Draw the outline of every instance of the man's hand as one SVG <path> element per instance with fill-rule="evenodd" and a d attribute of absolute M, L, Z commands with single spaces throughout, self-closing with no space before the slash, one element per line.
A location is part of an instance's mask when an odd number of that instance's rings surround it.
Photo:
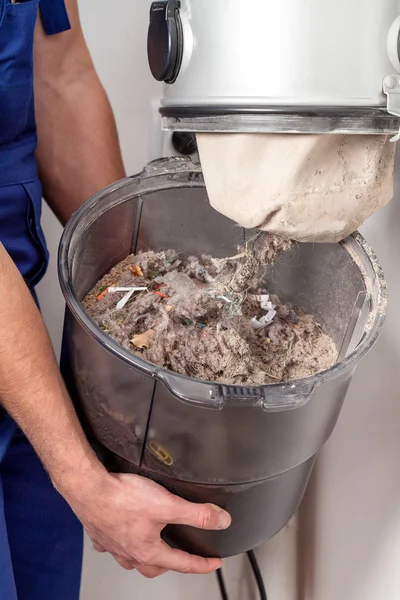
<path fill-rule="evenodd" d="M 94 545 L 95 549 L 101 552 L 110 552 L 122 567 L 129 570 L 136 569 L 146 577 L 155 577 L 171 570 L 183 573 L 206 574 L 219 568 L 222 563 L 219 559 L 208 559 L 195 556 L 171 548 L 162 540 L 160 534 L 167 524 L 180 524 L 208 530 L 220 530 L 229 527 L 231 520 L 229 514 L 212 505 L 193 504 L 171 494 L 162 487 L 151 481 L 135 475 L 106 475 L 100 482 L 90 487 L 89 492 L 80 488 L 79 493 L 81 500 L 77 502 L 75 494 L 71 497 L 65 494 L 67 500 L 82 522 Z"/>

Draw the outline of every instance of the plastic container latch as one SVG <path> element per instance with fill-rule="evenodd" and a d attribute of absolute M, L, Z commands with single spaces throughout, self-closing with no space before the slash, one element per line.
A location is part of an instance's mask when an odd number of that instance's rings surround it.
<path fill-rule="evenodd" d="M 262 407 L 264 400 L 264 392 L 263 388 L 259 387 L 250 387 L 238 386 L 220 385 L 220 394 L 223 398 L 225 403 L 233 402 L 238 403 L 242 402 L 247 405 L 258 406 Z"/>
<path fill-rule="evenodd" d="M 302 383 L 285 384 L 262 386 L 239 386 L 219 385 L 219 393 L 224 405 L 234 403 L 238 406 L 248 406 L 259 407 L 265 410 L 272 411 L 288 410 L 298 408 L 302 406 L 307 402 L 313 391 L 317 383 Z"/>

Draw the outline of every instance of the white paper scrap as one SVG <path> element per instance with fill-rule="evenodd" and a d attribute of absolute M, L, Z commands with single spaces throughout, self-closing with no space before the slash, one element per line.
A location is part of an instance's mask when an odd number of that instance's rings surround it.
<path fill-rule="evenodd" d="M 126 294 L 125 294 L 123 298 L 118 302 L 116 306 L 117 310 L 119 310 L 123 308 L 127 303 L 134 293 L 135 290 L 131 290 Z"/>
<path fill-rule="evenodd" d="M 268 313 L 259 319 L 258 319 L 254 316 L 251 321 L 251 326 L 256 330 L 260 329 L 270 324 L 273 320 L 276 315 L 277 314 L 275 310 L 271 309 Z"/>
<path fill-rule="evenodd" d="M 108 288 L 108 293 L 127 292 L 117 304 L 115 309 L 120 310 L 125 307 L 125 306 L 129 300 L 135 292 L 143 291 L 147 291 L 147 287 L 112 287 Z"/>
<path fill-rule="evenodd" d="M 127 292 L 134 291 L 132 292 L 139 291 L 146 291 L 147 289 L 147 287 L 109 287 L 108 290 L 108 292 L 112 293 L 121 292 Z"/>

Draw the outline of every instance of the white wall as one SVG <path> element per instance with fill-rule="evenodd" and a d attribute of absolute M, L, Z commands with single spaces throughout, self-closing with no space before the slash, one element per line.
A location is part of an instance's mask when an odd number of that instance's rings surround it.
<path fill-rule="evenodd" d="M 300 600 L 398 600 L 400 596 L 400 397 L 399 389 L 400 353 L 400 204 L 398 200 L 400 189 L 400 169 L 397 163 L 395 198 L 390 205 L 367 223 L 362 231 L 377 254 L 384 268 L 389 286 L 389 307 L 387 321 L 379 342 L 358 368 L 337 427 L 321 456 L 303 511 L 304 534 L 300 558 L 304 575 Z"/>
<path fill-rule="evenodd" d="M 160 131 L 157 109 L 160 89 L 148 71 L 146 48 L 147 28 L 150 0 L 120 0 L 111 6 L 109 0 L 79 0 L 81 16 L 86 37 L 100 76 L 104 84 L 115 112 L 126 167 L 129 174 L 140 171 L 148 161 L 161 155 L 168 146 Z M 148 581 L 134 573 L 125 572 L 110 557 L 96 554 L 87 542 L 85 554 L 82 600 L 158 600 L 161 596 L 165 600 L 220 600 L 214 575 L 206 577 L 190 577 L 173 574 L 168 574 L 158 580 Z M 259 550 L 260 561 L 271 596 L 275 600 L 295 600 L 295 577 L 288 575 L 294 564 L 295 521 L 267 546 Z M 42 220 L 51 254 L 51 263 L 45 279 L 38 290 L 43 313 L 57 354 L 61 343 L 63 312 L 63 300 L 58 286 L 56 268 L 56 255 L 61 228 L 45 205 Z M 240 557 L 227 562 L 225 570 L 231 600 L 251 600 L 256 597 L 247 562 Z"/>

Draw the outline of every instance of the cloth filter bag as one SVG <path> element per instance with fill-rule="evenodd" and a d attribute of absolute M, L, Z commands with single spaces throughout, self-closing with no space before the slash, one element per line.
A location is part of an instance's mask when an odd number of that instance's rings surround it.
<path fill-rule="evenodd" d="M 258 134 L 200 133 L 196 137 L 207 190 L 211 205 L 218 211 L 246 228 L 256 228 L 283 235 L 300 242 L 336 242 L 342 240 L 357 229 L 371 215 L 389 202 L 393 194 L 393 180 L 395 145 L 387 136 L 369 135 Z"/>

